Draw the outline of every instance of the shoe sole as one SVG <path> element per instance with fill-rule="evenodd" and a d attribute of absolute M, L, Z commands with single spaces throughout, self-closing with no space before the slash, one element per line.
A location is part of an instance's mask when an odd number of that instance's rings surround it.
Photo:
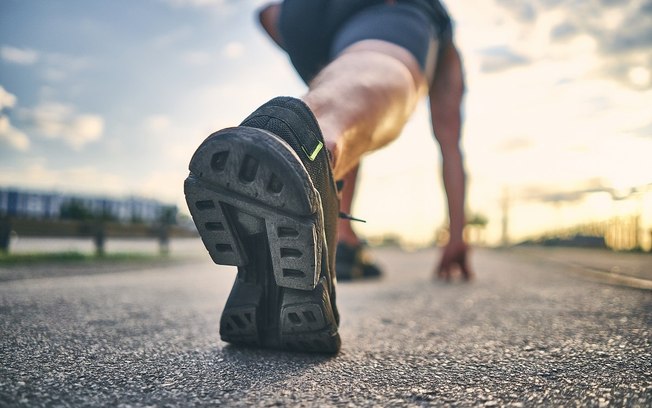
<path fill-rule="evenodd" d="M 238 266 L 238 274 L 220 320 L 220 333 L 222 340 L 232 343 L 299 351 L 333 353 L 339 350 L 340 340 L 325 277 L 321 277 L 321 269 L 327 255 L 320 198 L 300 160 L 288 144 L 272 133 L 257 128 L 237 127 L 216 132 L 202 143 L 191 159 L 189 176 L 184 185 L 187 204 L 202 240 L 212 259 L 217 264 Z"/>

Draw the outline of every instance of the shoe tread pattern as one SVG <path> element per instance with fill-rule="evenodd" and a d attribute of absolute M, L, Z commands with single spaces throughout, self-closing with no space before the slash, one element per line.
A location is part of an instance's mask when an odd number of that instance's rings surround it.
<path fill-rule="evenodd" d="M 211 135 L 199 148 L 193 157 L 190 166 L 191 173 L 185 183 L 185 192 L 190 211 L 203 242 L 215 263 L 238 266 L 238 276 L 219 323 L 222 340 L 236 344 L 280 348 L 312 352 L 336 352 L 341 345 L 323 277 L 320 281 L 321 264 L 324 260 L 323 223 L 318 194 L 315 190 L 302 164 L 288 146 L 267 131 L 245 127 L 227 129 Z"/>

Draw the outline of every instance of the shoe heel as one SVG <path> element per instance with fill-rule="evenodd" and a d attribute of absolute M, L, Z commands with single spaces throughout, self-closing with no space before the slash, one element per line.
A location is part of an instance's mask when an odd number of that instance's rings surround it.
<path fill-rule="evenodd" d="M 190 163 L 191 175 L 186 179 L 185 190 L 187 203 L 202 240 L 215 263 L 242 267 L 250 263 L 252 254 L 241 241 L 241 236 L 266 231 L 274 276 L 277 286 L 310 291 L 316 287 L 321 270 L 322 248 L 322 219 L 318 209 L 318 195 L 311 183 L 304 167 L 288 145 L 273 134 L 259 129 L 249 128 L 233 128 L 223 130 L 212 135 L 198 148 Z"/>

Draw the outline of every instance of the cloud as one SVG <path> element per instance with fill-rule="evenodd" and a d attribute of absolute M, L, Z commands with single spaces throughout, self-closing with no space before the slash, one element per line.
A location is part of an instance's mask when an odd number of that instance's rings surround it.
<path fill-rule="evenodd" d="M 190 51 L 183 54 L 182 59 L 185 63 L 189 65 L 198 66 L 205 65 L 209 63 L 214 59 L 210 53 L 205 51 Z"/>
<path fill-rule="evenodd" d="M 16 96 L 5 90 L 4 87 L 0 86 L 0 142 L 7 144 L 14 149 L 20 151 L 25 151 L 29 149 L 30 143 L 29 139 L 26 134 L 12 126 L 8 117 L 1 112 L 6 108 L 13 108 L 16 104 L 17 100 Z"/>
<path fill-rule="evenodd" d="M 60 139 L 64 141 L 74 149 L 79 150 L 85 145 L 101 138 L 104 128 L 104 120 L 100 115 L 94 114 L 78 114 L 73 106 L 54 102 L 39 104 L 36 108 L 24 112 L 23 117 L 34 127 L 36 131 L 48 138 L 55 139 Z"/>
<path fill-rule="evenodd" d="M 534 188 L 528 190 L 523 199 L 528 200 L 546 203 L 572 203 L 580 201 L 585 198 L 585 196 L 591 193 L 606 192 L 605 190 L 601 189 L 582 190 L 574 191 L 557 191 L 545 189 L 539 190 Z"/>
<path fill-rule="evenodd" d="M 165 48 L 175 46 L 184 41 L 192 37 L 193 30 L 188 27 L 181 27 L 170 31 L 167 31 L 153 39 L 152 45 L 157 48 Z"/>
<path fill-rule="evenodd" d="M 634 129 L 634 132 L 642 137 L 647 137 L 652 138 L 652 121 L 649 122 L 649 123 L 637 129 Z"/>
<path fill-rule="evenodd" d="M 100 139 L 104 129 L 104 121 L 102 117 L 98 115 L 88 114 L 84 114 L 78 116 L 73 119 L 68 130 L 64 135 L 64 139 L 75 149 L 79 149 L 86 144 Z"/>
<path fill-rule="evenodd" d="M 614 0 L 584 1 L 534 0 L 525 3 L 517 0 L 496 0 L 497 4 L 504 7 L 521 25 L 530 40 L 521 44 L 521 52 L 527 55 L 537 55 L 543 58 L 554 56 L 557 50 L 570 44 L 574 39 L 589 38 L 596 44 L 593 51 L 597 58 L 595 70 L 600 76 L 610 78 L 636 90 L 652 89 L 652 79 L 648 71 L 643 71 L 652 65 L 652 3 L 648 0 L 633 0 L 625 2 Z M 528 43 L 536 44 L 536 40 L 543 30 L 548 30 L 549 43 L 529 50 Z"/>
<path fill-rule="evenodd" d="M 630 68 L 628 71 L 628 76 L 631 83 L 635 86 L 644 88 L 646 85 L 650 83 L 651 77 L 651 73 L 649 68 L 642 66 L 635 66 Z"/>
<path fill-rule="evenodd" d="M 172 7 L 179 8 L 185 7 L 189 8 L 204 9 L 215 13 L 221 17 L 230 17 L 239 12 L 245 10 L 249 10 L 252 6 L 256 7 L 266 2 L 263 0 L 250 0 L 246 1 L 240 0 L 158 0 L 167 4 Z"/>
<path fill-rule="evenodd" d="M 602 179 L 590 179 L 581 183 L 574 189 L 546 186 L 534 186 L 524 189 L 521 198 L 525 200 L 536 201 L 547 203 L 574 203 L 582 200 L 591 194 L 602 193 L 610 195 L 613 200 L 621 200 L 629 198 L 633 194 L 644 191 L 649 188 L 652 184 L 624 189 L 619 189 L 608 186 Z"/>
<path fill-rule="evenodd" d="M 537 12 L 534 6 L 531 1 L 515 0 L 496 0 L 496 3 L 505 7 L 518 19 L 525 22 L 531 22 L 535 20 L 537 16 Z"/>
<path fill-rule="evenodd" d="M 529 64 L 531 62 L 529 58 L 520 54 L 506 46 L 502 46 L 498 47 L 494 47 L 486 49 L 482 52 L 481 71 L 485 73 L 492 73 L 501 72 L 515 67 Z"/>
<path fill-rule="evenodd" d="M 0 57 L 4 60 L 11 63 L 22 65 L 31 65 L 36 63 L 39 58 L 38 54 L 35 50 L 24 48 L 23 49 L 10 46 L 2 46 L 0 49 Z"/>
<path fill-rule="evenodd" d="M 80 56 L 57 53 L 47 53 L 43 58 L 45 65 L 44 77 L 50 81 L 61 81 L 71 77 L 75 77 L 76 75 L 92 66 L 93 62 L 91 58 L 86 56 Z"/>
<path fill-rule="evenodd" d="M 602 52 L 606 54 L 621 54 L 636 51 L 649 51 L 652 44 L 652 33 L 649 28 L 652 23 L 652 10 L 640 1 L 638 6 L 619 8 L 617 12 L 613 12 L 612 17 L 602 18 L 603 22 L 607 24 L 607 29 L 600 30 L 593 21 L 585 25 L 586 30 L 593 32 L 598 39 Z"/>
<path fill-rule="evenodd" d="M 168 117 L 164 115 L 153 115 L 146 118 L 144 122 L 145 128 L 149 131 L 155 133 L 161 132 L 169 129 L 170 125 L 170 121 Z"/>
<path fill-rule="evenodd" d="M 8 117 L 0 114 L 0 142 L 7 144 L 14 149 L 20 151 L 26 151 L 30 148 L 30 143 L 29 139 L 26 134 L 17 129 L 12 126 Z"/>
<path fill-rule="evenodd" d="M 245 48 L 241 42 L 234 41 L 229 43 L 224 47 L 222 52 L 224 56 L 228 59 L 232 60 L 240 58 L 244 54 Z"/>
<path fill-rule="evenodd" d="M 532 147 L 534 144 L 532 140 L 524 137 L 518 138 L 512 138 L 504 141 L 498 145 L 498 150 L 502 152 L 514 152 L 526 150 Z"/>
<path fill-rule="evenodd" d="M 234 0 L 162 0 L 166 3 L 174 7 L 182 7 L 213 8 L 225 10 L 230 10 L 233 6 Z"/>
<path fill-rule="evenodd" d="M 48 190 L 57 190 L 71 192 L 99 193 L 103 195 L 110 194 L 124 194 L 128 192 L 125 180 L 113 174 L 102 172 L 94 167 L 87 166 L 64 169 L 54 169 L 45 167 L 41 162 L 18 169 L 2 168 L 0 172 L 0 185 L 11 186 L 18 185 L 22 188 L 30 188 Z"/>
<path fill-rule="evenodd" d="M 166 2 L 175 6 L 191 6 L 196 7 L 215 6 L 219 6 L 225 4 L 227 0 L 166 0 Z"/>
<path fill-rule="evenodd" d="M 7 91 L 0 84 L 0 111 L 6 108 L 10 108 L 14 107 L 16 103 L 16 96 Z"/>
<path fill-rule="evenodd" d="M 580 32 L 579 28 L 574 24 L 568 21 L 564 21 L 554 27 L 551 31 L 550 35 L 552 40 L 557 41 L 561 41 L 569 39 L 573 37 Z"/>

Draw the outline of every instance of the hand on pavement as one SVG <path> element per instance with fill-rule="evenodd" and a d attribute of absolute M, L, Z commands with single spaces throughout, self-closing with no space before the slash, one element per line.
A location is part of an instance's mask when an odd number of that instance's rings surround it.
<path fill-rule="evenodd" d="M 467 244 L 463 242 L 449 242 L 444 248 L 441 259 L 436 271 L 437 277 L 440 279 L 448 281 L 455 275 L 456 271 L 459 271 L 463 280 L 468 281 L 473 278 L 473 272 L 471 271 L 468 258 L 469 248 Z"/>

